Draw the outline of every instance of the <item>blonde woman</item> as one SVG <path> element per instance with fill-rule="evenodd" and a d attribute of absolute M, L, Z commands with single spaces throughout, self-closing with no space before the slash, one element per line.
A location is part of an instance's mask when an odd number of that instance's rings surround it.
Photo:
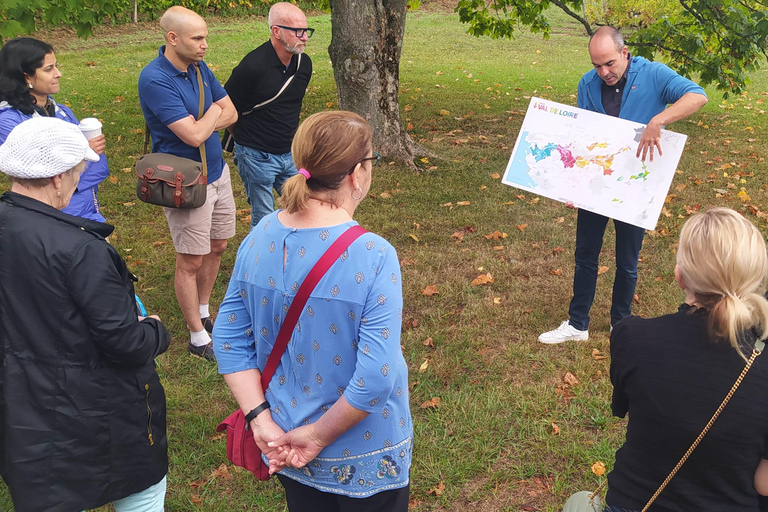
<path fill-rule="evenodd" d="M 738 213 L 726 208 L 715 208 L 690 218 L 681 230 L 675 272 L 676 281 L 686 296 L 677 313 L 650 319 L 631 317 L 617 323 L 611 337 L 611 380 L 613 385 L 612 414 L 622 417 L 629 413 L 626 441 L 617 452 L 614 468 L 608 476 L 607 511 L 640 511 L 696 438 L 721 403 L 745 365 L 745 355 L 751 354 L 755 340 L 768 337 L 768 303 L 763 295 L 768 263 L 764 239 L 756 227 Z M 765 354 L 757 359 L 735 394 L 703 440 L 651 507 L 654 512 L 691 511 L 759 512 L 758 494 L 754 486 L 755 471 L 768 448 L 768 358 Z"/>
<path fill-rule="evenodd" d="M 394 248 L 381 236 L 369 232 L 356 239 L 321 279 L 309 298 L 267 389 L 261 389 L 260 378 L 282 322 L 308 272 L 324 252 L 348 228 L 357 224 L 352 217 L 371 186 L 372 168 L 380 158 L 372 151 L 371 132 L 364 119 L 351 112 L 325 112 L 312 115 L 300 126 L 293 141 L 292 154 L 299 173 L 285 182 L 280 203 L 286 208 L 265 216 L 251 231 L 241 245 L 226 297 L 220 309 L 212 337 L 220 371 L 247 419 L 255 440 L 285 489 L 289 512 L 406 512 L 408 508 L 409 480 L 413 433 L 408 401 L 407 368 L 400 347 L 402 296 L 399 262 Z"/>

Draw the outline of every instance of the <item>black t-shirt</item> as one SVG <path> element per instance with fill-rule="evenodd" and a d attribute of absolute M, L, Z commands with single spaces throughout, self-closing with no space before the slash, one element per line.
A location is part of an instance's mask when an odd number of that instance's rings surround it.
<path fill-rule="evenodd" d="M 615 325 L 611 338 L 611 380 L 614 386 L 612 408 L 614 416 L 624 417 L 629 412 L 626 442 L 616 453 L 615 465 L 608 477 L 609 488 L 606 499 L 609 505 L 634 510 L 640 510 L 694 441 L 720 404 L 745 366 L 745 362 L 726 341 L 711 342 L 707 334 L 707 312 L 683 305 L 676 314 L 650 319 L 630 317 Z M 654 512 L 759 512 L 758 495 L 753 486 L 754 473 L 761 459 L 765 456 L 768 437 L 768 353 L 759 356 L 725 409 L 697 448 L 650 508 Z"/>
<path fill-rule="evenodd" d="M 294 55 L 287 69 L 278 56 L 269 40 L 244 57 L 235 69 L 224 86 L 239 114 L 239 118 L 233 129 L 235 141 L 239 144 L 274 154 L 284 154 L 290 151 L 293 136 L 298 128 L 302 101 L 312 74 L 312 63 L 310 57 L 304 53 L 301 57 L 301 63 L 297 72 L 298 55 Z M 245 115 L 240 114 L 249 110 L 255 105 L 273 98 L 282 87 L 286 80 L 296 74 L 292 82 L 278 98 L 263 107 Z"/>
<path fill-rule="evenodd" d="M 607 85 L 604 81 L 601 84 L 601 102 L 606 114 L 615 117 L 619 116 L 623 94 L 627 79 L 632 57 L 628 54 L 628 61 L 624 73 L 615 85 L 611 86 Z"/>

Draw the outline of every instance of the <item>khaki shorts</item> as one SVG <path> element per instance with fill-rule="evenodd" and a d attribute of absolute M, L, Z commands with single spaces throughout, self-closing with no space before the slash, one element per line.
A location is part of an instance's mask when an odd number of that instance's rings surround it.
<path fill-rule="evenodd" d="M 225 162 L 220 179 L 207 185 L 207 196 L 205 204 L 199 208 L 187 209 L 164 208 L 176 252 L 181 254 L 196 255 L 205 255 L 211 252 L 210 240 L 228 239 L 235 235 L 236 227 L 236 209 L 231 184 L 229 167 Z"/>

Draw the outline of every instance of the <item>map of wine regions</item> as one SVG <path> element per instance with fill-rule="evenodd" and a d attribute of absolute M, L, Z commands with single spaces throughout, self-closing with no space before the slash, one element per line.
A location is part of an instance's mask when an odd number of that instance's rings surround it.
<path fill-rule="evenodd" d="M 663 154 L 655 153 L 653 163 L 646 157 L 645 163 L 635 156 L 645 125 L 533 97 L 531 101 L 502 181 L 509 185 L 650 230 L 654 229 L 684 147 L 687 136 L 662 129 L 661 145 Z"/>

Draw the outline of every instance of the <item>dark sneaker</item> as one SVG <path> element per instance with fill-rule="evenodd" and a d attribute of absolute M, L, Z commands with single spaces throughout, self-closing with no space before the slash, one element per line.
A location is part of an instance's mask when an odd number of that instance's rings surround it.
<path fill-rule="evenodd" d="M 207 344 L 200 346 L 195 346 L 190 342 L 188 345 L 188 350 L 190 354 L 200 357 L 209 361 L 216 362 L 216 358 L 214 353 L 212 341 Z"/>
<path fill-rule="evenodd" d="M 214 319 L 210 316 L 201 319 L 202 324 L 205 330 L 211 335 L 214 327 Z"/>

